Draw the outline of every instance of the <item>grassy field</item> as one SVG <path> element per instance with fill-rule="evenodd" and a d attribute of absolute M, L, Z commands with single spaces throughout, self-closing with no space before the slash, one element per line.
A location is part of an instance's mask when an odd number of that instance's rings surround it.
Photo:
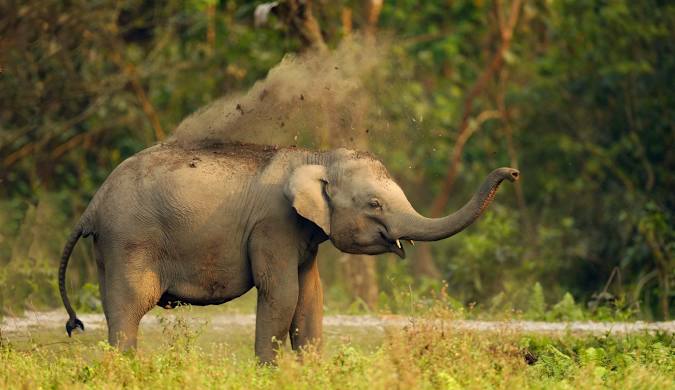
<path fill-rule="evenodd" d="M 72 339 L 65 338 L 61 329 L 4 334 L 0 351 L 0 387 L 5 388 L 272 388 L 304 389 L 331 388 L 366 388 L 370 389 L 409 388 L 477 389 L 494 388 L 576 388 L 675 389 L 675 336 L 671 334 L 591 335 L 538 335 L 508 330 L 490 332 L 452 329 L 447 313 L 435 313 L 433 322 L 413 321 L 406 328 L 327 327 L 323 354 L 308 350 L 300 359 L 285 346 L 281 350 L 278 367 L 260 367 L 253 356 L 253 328 L 249 326 L 233 326 L 224 331 L 208 325 L 208 314 L 186 310 L 178 315 L 163 316 L 158 326 L 142 328 L 140 347 L 136 354 L 121 354 L 105 344 L 105 329 L 88 330 Z"/>

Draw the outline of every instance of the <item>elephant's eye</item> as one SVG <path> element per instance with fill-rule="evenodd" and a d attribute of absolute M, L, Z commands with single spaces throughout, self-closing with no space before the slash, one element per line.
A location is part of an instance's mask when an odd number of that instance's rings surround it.
<path fill-rule="evenodd" d="M 382 207 L 382 205 L 378 199 L 371 199 L 369 202 L 369 206 L 372 208 L 377 208 L 381 209 Z"/>

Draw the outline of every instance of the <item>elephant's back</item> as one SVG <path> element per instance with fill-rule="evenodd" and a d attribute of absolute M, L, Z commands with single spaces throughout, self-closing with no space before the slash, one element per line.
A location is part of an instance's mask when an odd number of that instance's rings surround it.
<path fill-rule="evenodd" d="M 165 228 L 194 225 L 217 212 L 222 214 L 233 213 L 237 210 L 228 210 L 229 205 L 236 209 L 252 184 L 257 173 L 262 171 L 277 152 L 275 148 L 252 145 L 219 144 L 203 145 L 198 148 L 186 149 L 174 143 L 165 143 L 150 147 L 126 159 L 111 173 L 94 197 L 83 219 L 91 222 L 93 231 L 113 230 L 121 226 L 156 226 L 159 222 Z"/>
<path fill-rule="evenodd" d="M 188 171 L 192 174 L 198 173 L 235 174 L 240 173 L 250 175 L 262 170 L 277 153 L 277 149 L 271 146 L 240 144 L 206 143 L 194 148 L 184 148 L 174 142 L 155 145 L 140 152 L 128 159 L 134 170 L 144 178 L 182 170 Z"/>

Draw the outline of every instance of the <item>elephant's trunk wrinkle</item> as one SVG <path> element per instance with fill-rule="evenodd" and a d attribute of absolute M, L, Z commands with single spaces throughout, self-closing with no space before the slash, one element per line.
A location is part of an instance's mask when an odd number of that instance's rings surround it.
<path fill-rule="evenodd" d="M 493 200 L 496 195 L 496 193 L 501 182 L 501 181 L 497 183 L 496 183 L 485 198 L 482 203 L 480 208 L 478 211 L 477 216 L 480 216 Z"/>

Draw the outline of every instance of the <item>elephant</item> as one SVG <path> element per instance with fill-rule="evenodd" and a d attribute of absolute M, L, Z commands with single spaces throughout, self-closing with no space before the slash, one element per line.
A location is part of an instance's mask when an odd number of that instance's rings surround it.
<path fill-rule="evenodd" d="M 65 287 L 66 267 L 73 248 L 80 237 L 92 237 L 103 309 L 108 326 L 108 343 L 123 350 L 135 349 L 140 319 L 155 306 L 170 308 L 180 303 L 195 305 L 214 305 L 233 300 L 255 287 L 258 291 L 255 332 L 255 352 L 261 363 L 275 362 L 277 344 L 289 337 L 294 351 L 311 344 L 321 345 L 323 295 L 316 256 L 319 244 L 329 240 L 339 250 L 347 253 L 376 255 L 389 252 L 405 258 L 404 242 L 441 240 L 458 233 L 474 222 L 492 201 L 501 182 L 518 180 L 519 170 L 500 167 L 490 173 L 469 201 L 457 211 L 443 218 L 426 218 L 417 213 L 382 163 L 370 153 L 343 149 L 316 151 L 295 147 L 279 147 L 234 143 L 205 142 L 189 147 L 168 141 L 148 148 L 130 157 L 117 166 L 97 191 L 77 223 L 64 248 L 59 270 L 59 289 L 69 318 L 66 325 L 68 336 L 75 329 L 85 330 L 68 300 Z"/>

